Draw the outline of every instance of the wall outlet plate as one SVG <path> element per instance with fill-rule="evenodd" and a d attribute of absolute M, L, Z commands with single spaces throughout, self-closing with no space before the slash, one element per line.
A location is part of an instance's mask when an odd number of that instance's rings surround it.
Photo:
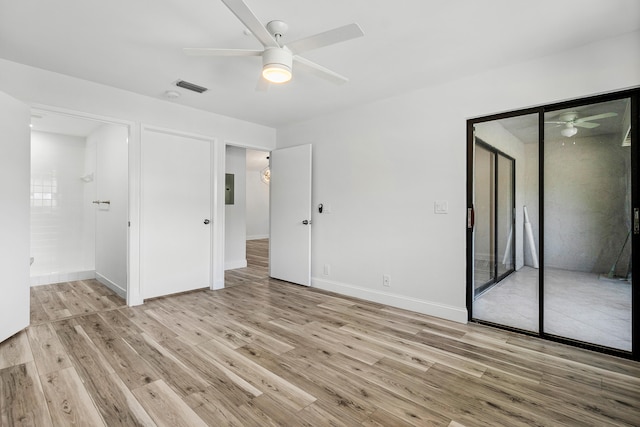
<path fill-rule="evenodd" d="M 447 214 L 448 212 L 448 201 L 446 200 L 438 200 L 434 202 L 434 213 L 439 214 Z"/>

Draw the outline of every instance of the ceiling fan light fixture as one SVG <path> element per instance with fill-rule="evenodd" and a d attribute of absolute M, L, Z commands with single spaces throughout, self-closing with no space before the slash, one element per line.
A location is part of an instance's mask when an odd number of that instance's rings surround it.
<path fill-rule="evenodd" d="M 292 76 L 291 68 L 283 64 L 276 64 L 268 64 L 264 66 L 262 74 L 265 79 L 272 83 L 280 84 L 285 83 L 291 80 Z"/>
<path fill-rule="evenodd" d="M 563 135 L 565 137 L 571 137 L 577 134 L 578 130 L 577 128 L 572 125 L 568 125 L 563 129 L 561 131 L 561 135 Z"/>
<path fill-rule="evenodd" d="M 262 56 L 263 58 L 263 67 L 262 76 L 269 82 L 278 84 L 285 83 L 291 80 L 292 76 L 292 61 L 293 63 L 292 53 L 285 48 L 270 48 L 265 50 Z"/>

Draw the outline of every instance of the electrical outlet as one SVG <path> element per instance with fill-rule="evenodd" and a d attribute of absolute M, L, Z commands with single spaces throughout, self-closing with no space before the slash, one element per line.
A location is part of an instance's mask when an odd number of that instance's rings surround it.
<path fill-rule="evenodd" d="M 323 273 L 325 276 L 329 276 L 330 274 L 330 265 L 328 264 L 324 264 Z"/>
<path fill-rule="evenodd" d="M 434 213 L 439 214 L 447 214 L 448 212 L 448 201 L 446 200 L 438 200 L 434 202 Z"/>
<path fill-rule="evenodd" d="M 383 275 L 383 286 L 388 287 L 390 287 L 390 275 L 385 275 L 387 274 Z"/>

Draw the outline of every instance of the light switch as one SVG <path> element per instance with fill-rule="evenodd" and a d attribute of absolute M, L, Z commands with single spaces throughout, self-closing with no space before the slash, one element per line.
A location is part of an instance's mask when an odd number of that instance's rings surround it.
<path fill-rule="evenodd" d="M 448 212 L 448 201 L 444 200 L 439 200 L 434 202 L 434 213 L 439 214 L 447 214 Z"/>

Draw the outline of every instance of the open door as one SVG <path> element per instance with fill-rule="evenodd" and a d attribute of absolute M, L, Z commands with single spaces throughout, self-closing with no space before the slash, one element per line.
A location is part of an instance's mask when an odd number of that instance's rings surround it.
<path fill-rule="evenodd" d="M 0 246 L 0 270 L 2 274 L 0 282 L 0 343 L 29 325 L 30 309 L 29 247 L 30 235 L 30 207 L 29 196 L 30 174 L 30 111 L 26 105 L 0 91 L 0 207 L 0 235 L 2 239 Z"/>
<path fill-rule="evenodd" d="M 270 160 L 270 240 L 269 261 L 271 277 L 310 287 L 311 277 L 311 181 L 312 148 L 310 144 L 271 151 Z"/>

